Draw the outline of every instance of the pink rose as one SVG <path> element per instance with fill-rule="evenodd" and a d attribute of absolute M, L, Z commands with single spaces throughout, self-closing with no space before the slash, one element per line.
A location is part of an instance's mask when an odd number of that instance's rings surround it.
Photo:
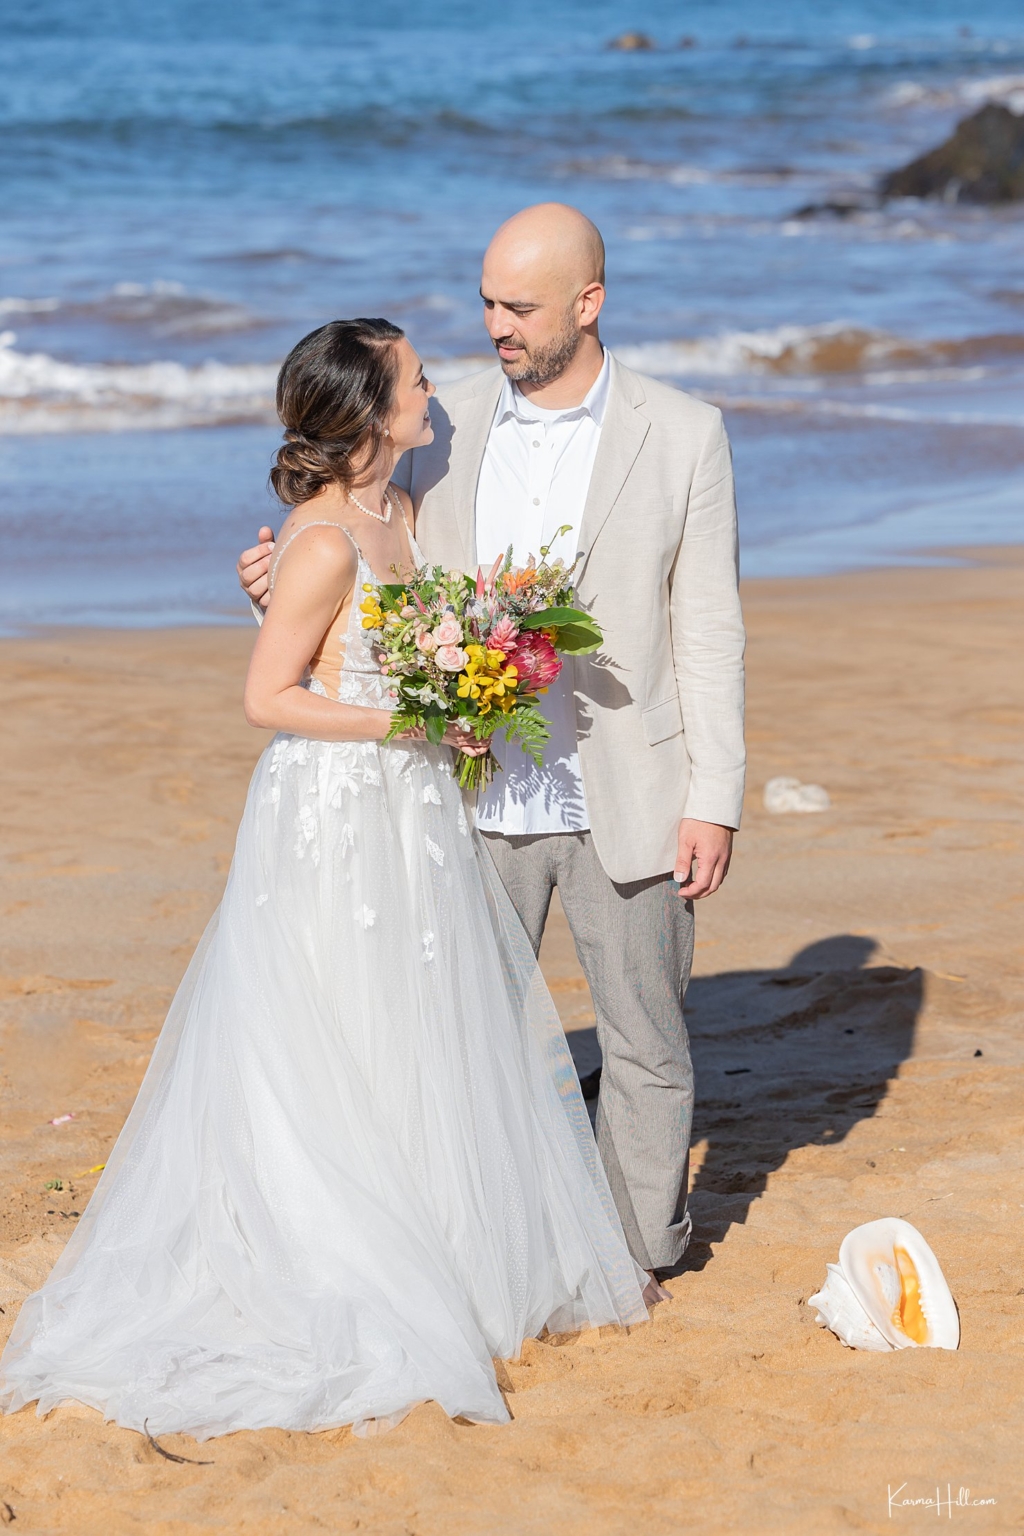
<path fill-rule="evenodd" d="M 424 654 L 428 654 L 437 649 L 437 643 L 433 635 L 426 627 L 421 625 L 416 629 L 414 640 L 417 650 Z"/>
<path fill-rule="evenodd" d="M 462 639 L 462 625 L 456 617 L 449 615 L 442 619 L 433 631 L 433 638 L 439 647 L 456 647 Z"/>
<path fill-rule="evenodd" d="M 559 675 L 562 669 L 562 663 L 549 639 L 540 631 L 526 631 L 519 635 L 514 646 L 506 655 L 507 664 L 516 666 L 520 692 L 534 692 L 547 688 Z"/>
<path fill-rule="evenodd" d="M 456 673 L 463 670 L 468 660 L 467 653 L 456 645 L 440 645 L 436 653 L 435 660 L 438 667 L 445 671 Z"/>
<path fill-rule="evenodd" d="M 498 620 L 489 633 L 487 640 L 488 647 L 492 649 L 499 649 L 508 653 L 512 648 L 519 631 L 513 620 L 506 616 Z"/>

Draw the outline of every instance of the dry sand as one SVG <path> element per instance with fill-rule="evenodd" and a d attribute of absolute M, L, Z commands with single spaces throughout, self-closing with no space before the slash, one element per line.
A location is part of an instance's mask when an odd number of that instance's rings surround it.
<path fill-rule="evenodd" d="M 1021 727 L 1024 722 L 1024 556 L 1015 551 L 981 553 L 978 565 L 748 585 L 751 787 L 734 869 L 722 894 L 700 906 L 696 972 L 688 1004 L 699 1081 L 692 1202 L 697 1232 L 687 1265 L 649 1325 L 624 1334 L 530 1344 L 506 1374 L 514 1423 L 502 1429 L 461 1426 L 427 1404 L 387 1437 L 246 1432 L 205 1444 L 168 1436 L 167 1447 L 213 1465 L 176 1464 L 87 1409 L 62 1408 L 41 1422 L 30 1409 L 0 1422 L 0 1520 L 21 1532 L 372 1532 L 376 1536 L 482 1536 L 486 1533 L 838 1532 L 930 1528 L 935 1509 L 887 1505 L 888 1486 L 902 1499 L 954 1495 L 997 1502 L 942 1511 L 965 1531 L 1020 1532 L 1024 1518 L 1024 1267 L 1022 1257 Z M 0 1007 L 4 1033 L 0 1295 L 2 1337 L 58 1253 L 129 1108 L 169 998 L 223 883 L 249 771 L 262 743 L 244 725 L 237 700 L 251 636 L 243 630 L 67 634 L 1 644 L 3 721 Z M 888 1213 L 908 1216 L 932 1242 L 962 1309 L 963 1348 L 875 1355 L 845 1351 L 805 1306 L 850 1226 Z M 593 1062 L 592 1015 L 561 920 L 555 919 L 544 964 L 585 1069 Z M 828 786 L 834 808 L 823 815 L 770 817 L 760 806 L 765 779 L 784 772 Z"/>

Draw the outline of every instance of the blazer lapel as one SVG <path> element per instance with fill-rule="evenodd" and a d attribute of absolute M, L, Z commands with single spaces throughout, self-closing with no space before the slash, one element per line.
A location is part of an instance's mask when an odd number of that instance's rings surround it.
<path fill-rule="evenodd" d="M 638 377 L 617 363 L 613 357 L 611 361 L 612 372 L 605 415 L 582 520 L 580 546 L 584 554 L 583 567 L 614 505 L 650 429 L 650 422 L 636 409 L 646 399 Z"/>
<path fill-rule="evenodd" d="M 499 369 L 492 369 L 484 377 L 481 389 L 452 410 L 453 436 L 449 475 L 455 520 L 463 547 L 466 571 L 474 571 L 478 563 L 476 539 L 476 493 L 486 444 L 504 377 Z"/>

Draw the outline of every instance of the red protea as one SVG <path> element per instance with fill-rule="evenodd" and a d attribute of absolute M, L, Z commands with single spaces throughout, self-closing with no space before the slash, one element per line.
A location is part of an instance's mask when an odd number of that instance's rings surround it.
<path fill-rule="evenodd" d="M 518 634 L 514 646 L 506 653 L 506 663 L 517 667 L 519 692 L 537 692 L 546 689 L 559 675 L 562 669 L 562 662 L 547 635 L 540 631 L 525 631 Z"/>

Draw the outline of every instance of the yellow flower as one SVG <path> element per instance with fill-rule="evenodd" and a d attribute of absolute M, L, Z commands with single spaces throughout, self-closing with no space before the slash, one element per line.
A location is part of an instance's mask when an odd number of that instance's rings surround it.
<path fill-rule="evenodd" d="M 383 616 L 374 587 L 364 585 L 363 590 L 371 594 L 360 603 L 360 610 L 364 615 L 361 627 L 367 630 L 375 630 L 381 628 L 383 624 Z"/>
<path fill-rule="evenodd" d="M 459 697 L 475 701 L 481 716 L 490 713 L 496 705 L 506 712 L 514 707 L 518 676 L 517 668 L 513 665 L 503 666 L 505 653 L 499 649 L 490 650 L 478 643 L 466 646 L 468 661 L 458 680 L 457 689 Z"/>

